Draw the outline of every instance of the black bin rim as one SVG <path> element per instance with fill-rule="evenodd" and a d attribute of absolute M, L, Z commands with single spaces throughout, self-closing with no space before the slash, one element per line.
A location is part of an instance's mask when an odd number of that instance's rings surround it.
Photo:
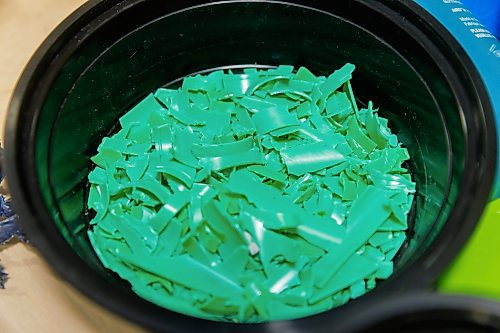
<path fill-rule="evenodd" d="M 500 332 L 500 304 L 497 300 L 481 298 L 470 295 L 448 294 L 441 294 L 426 292 L 417 292 L 401 296 L 391 297 L 379 303 L 378 307 L 358 313 L 364 319 L 356 323 L 351 322 L 345 330 L 349 332 L 367 332 L 405 331 L 410 328 L 414 332 L 430 332 L 437 329 L 436 325 L 451 332 L 454 328 L 465 329 L 469 332 Z"/>
<path fill-rule="evenodd" d="M 353 0 L 398 23 L 411 35 L 419 25 L 433 31 L 433 39 L 448 45 L 448 55 L 453 58 L 470 80 L 482 112 L 478 121 L 484 133 L 483 147 L 476 147 L 466 140 L 468 159 L 465 164 L 459 194 L 447 222 L 432 244 L 418 260 L 389 284 L 378 287 L 367 296 L 352 301 L 340 308 L 310 317 L 289 321 L 282 321 L 259 324 L 235 324 L 216 322 L 194 318 L 161 308 L 132 294 L 119 293 L 97 273 L 92 272 L 50 224 L 50 219 L 41 197 L 37 194 L 36 166 L 34 151 L 24 145 L 25 142 L 33 141 L 36 133 L 34 126 L 28 131 L 21 131 L 19 119 L 27 108 L 34 108 L 35 116 L 40 113 L 44 97 L 38 89 L 41 80 L 54 80 L 57 74 L 55 69 L 50 65 L 67 42 L 77 33 L 96 20 L 103 20 L 146 0 L 92 0 L 86 3 L 59 25 L 43 43 L 28 64 L 18 82 L 10 103 L 7 117 L 5 167 L 15 208 L 19 215 L 21 225 L 35 245 L 59 275 L 91 299 L 122 316 L 153 330 L 169 332 L 195 331 L 201 327 L 208 332 L 275 332 L 284 330 L 326 332 L 341 318 L 345 320 L 349 314 L 354 317 L 361 306 L 375 305 L 385 294 L 408 289 L 425 289 L 437 279 L 439 275 L 455 256 L 471 234 L 488 200 L 494 178 L 497 156 L 497 145 L 493 111 L 488 95 L 479 74 L 463 49 L 450 33 L 433 17 L 412 1 L 399 0 L 395 1 Z M 261 2 L 283 3 L 313 7 L 319 0 L 262 1 Z M 219 4 L 224 2 L 194 0 L 187 2 L 186 8 L 205 3 Z M 429 38 L 422 39 L 416 34 L 416 41 L 425 47 Z M 479 168 L 475 162 L 482 159 L 484 166 Z M 437 58 L 432 55 L 436 63 L 443 60 Z M 448 72 L 454 68 L 442 68 Z M 57 61 L 65 61 L 63 56 Z"/>

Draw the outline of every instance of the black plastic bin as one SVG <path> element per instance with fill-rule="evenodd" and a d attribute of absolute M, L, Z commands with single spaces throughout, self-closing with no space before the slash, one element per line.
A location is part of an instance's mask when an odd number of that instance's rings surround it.
<path fill-rule="evenodd" d="M 357 315 L 364 318 L 356 323 L 352 322 L 349 331 L 367 333 L 401 332 L 408 333 L 495 333 L 500 332 L 500 303 L 487 300 L 463 296 L 455 296 L 419 293 L 420 294 L 410 294 L 400 297 L 390 298 L 381 302 L 377 308 L 362 312 Z"/>
<path fill-rule="evenodd" d="M 352 0 L 348 1 L 214 1 L 101 0 L 90 1 L 58 27 L 35 54 L 19 82 L 10 106 L 6 134 L 6 169 L 10 187 L 23 228 L 35 245 L 60 275 L 85 294 L 113 311 L 150 329 L 168 332 L 289 332 L 339 332 L 349 320 L 363 320 L 355 315 L 390 295 L 428 288 L 455 255 L 473 229 L 487 201 L 495 168 L 497 149 L 492 109 L 478 74 L 465 53 L 441 25 L 411 1 Z M 127 284 L 100 264 L 86 236 L 88 218 L 85 207 L 88 172 L 98 144 L 110 131 L 124 112 L 155 89 L 190 74 L 219 67 L 272 66 L 283 64 L 307 67 L 318 75 L 327 74 L 348 62 L 357 66 L 353 87 L 361 101 L 374 100 L 411 154 L 410 169 L 417 183 L 416 203 L 411 213 L 409 241 L 398 254 L 395 274 L 372 292 L 337 309 L 303 319 L 251 325 L 212 322 L 182 315 L 156 306 L 135 295 Z"/>

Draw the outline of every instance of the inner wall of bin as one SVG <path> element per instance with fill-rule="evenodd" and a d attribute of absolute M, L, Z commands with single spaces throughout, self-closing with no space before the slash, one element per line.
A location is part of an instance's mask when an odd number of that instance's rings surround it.
<path fill-rule="evenodd" d="M 389 118 L 391 127 L 409 151 L 412 159 L 408 166 L 417 184 L 416 202 L 410 216 L 412 228 L 409 235 L 410 240 L 398 256 L 397 269 L 409 264 L 432 242 L 446 218 L 446 212 L 439 217 L 444 203 L 453 202 L 454 198 L 447 198 L 448 187 L 458 187 L 458 175 L 451 177 L 450 164 L 452 150 L 455 163 L 461 164 L 464 158 L 462 150 L 463 135 L 454 135 L 451 145 L 444 120 L 448 123 L 461 124 L 455 108 L 442 108 L 450 104 L 451 94 L 444 78 L 429 65 L 420 62 L 419 67 L 426 70 L 426 79 L 441 88 L 431 92 L 415 70 L 394 49 L 363 29 L 332 15 L 302 7 L 261 2 L 240 2 L 197 7 L 153 20 L 149 16 L 152 10 L 145 8 L 116 16 L 83 40 L 52 87 L 39 120 L 36 152 L 39 180 L 44 199 L 58 228 L 75 251 L 95 269 L 112 279 L 119 279 L 103 268 L 87 239 L 86 192 L 87 176 L 92 166 L 90 157 L 96 154 L 97 146 L 123 113 L 148 94 L 164 84 L 198 71 L 225 66 L 248 64 L 305 66 L 318 75 L 327 75 L 347 62 L 356 64 L 353 84 L 354 92 L 361 101 L 373 100 L 383 116 Z M 130 27 L 141 27 L 131 33 Z"/>

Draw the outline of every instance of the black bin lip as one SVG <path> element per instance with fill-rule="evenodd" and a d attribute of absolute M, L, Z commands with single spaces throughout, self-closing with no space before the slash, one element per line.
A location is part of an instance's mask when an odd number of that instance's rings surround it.
<path fill-rule="evenodd" d="M 60 48 L 85 26 L 104 13 L 111 16 L 120 10 L 147 0 L 91 0 L 66 19 L 44 42 L 27 65 L 15 89 L 8 111 L 6 131 L 6 151 L 5 166 L 10 188 L 14 201 L 14 206 L 20 217 L 22 228 L 26 230 L 30 238 L 57 273 L 88 297 L 120 315 L 155 331 L 176 332 L 194 332 L 201 329 L 207 332 L 270 332 L 287 331 L 330 332 L 332 328 L 341 333 L 339 322 L 349 322 L 350 318 L 356 319 L 358 311 L 364 307 L 374 306 L 388 294 L 408 289 L 424 289 L 437 279 L 438 275 L 454 257 L 472 232 L 487 202 L 492 187 L 497 157 L 496 131 L 493 125 L 482 129 L 485 134 L 483 152 L 486 156 L 480 156 L 479 147 L 475 147 L 466 141 L 468 156 L 461 185 L 461 191 L 446 224 L 433 243 L 419 259 L 390 283 L 382 285 L 369 294 L 332 311 L 301 319 L 260 324 L 231 324 L 198 319 L 167 310 L 144 300 L 132 292 L 122 292 L 89 268 L 70 247 L 52 224 L 37 187 L 36 170 L 33 147 L 26 147 L 25 142 L 34 140 L 35 130 L 31 127 L 29 132 L 22 132 L 19 117 L 31 107 L 38 115 L 43 98 L 37 89 L 39 81 L 49 78 L 54 79 L 55 71 L 49 65 Z M 412 1 L 401 0 L 384 3 L 374 0 L 352 0 L 367 6 L 392 20 L 397 20 L 409 32 L 408 22 L 390 8 L 403 9 L 406 14 L 418 19 L 420 24 L 430 24 L 433 28 L 434 38 L 447 41 L 449 55 L 460 59 L 461 65 L 459 69 L 469 76 L 473 83 L 472 87 L 480 101 L 485 124 L 494 125 L 493 110 L 484 86 L 477 71 L 461 46 L 439 22 Z M 287 3 L 301 5 L 313 5 L 320 2 L 294 0 Z M 485 166 L 481 170 L 473 161 L 483 158 Z M 215 1 L 187 1 L 199 4 Z"/>
<path fill-rule="evenodd" d="M 470 330 L 478 333 L 485 332 L 500 332 L 500 302 L 468 295 L 450 294 L 439 294 L 425 292 L 421 293 L 412 293 L 402 296 L 391 297 L 379 303 L 377 307 L 361 311 L 358 315 L 364 319 L 357 322 L 352 322 L 346 326 L 345 332 L 364 332 L 368 333 L 377 332 L 404 332 L 410 328 L 415 329 L 415 324 L 424 332 L 431 332 L 437 323 L 442 329 L 452 325 L 456 328 L 462 325 Z"/>

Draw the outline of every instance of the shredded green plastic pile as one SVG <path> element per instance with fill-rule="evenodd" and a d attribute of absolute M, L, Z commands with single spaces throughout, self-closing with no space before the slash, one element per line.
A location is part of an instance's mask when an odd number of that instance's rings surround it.
<path fill-rule="evenodd" d="M 88 234 L 95 250 L 104 265 L 129 281 L 137 294 L 168 309 L 198 317 L 235 322 L 255 322 L 302 317 L 330 309 L 360 296 L 374 288 L 378 279 L 387 279 L 393 272 L 393 259 L 406 238 L 407 218 L 415 190 L 409 171 L 401 166 L 410 156 L 390 130 L 386 119 L 379 117 L 371 102 L 366 109 L 358 109 L 350 84 L 354 65 L 348 64 L 328 77 L 315 77 L 308 69 L 283 66 L 269 70 L 246 69 L 242 74 L 214 72 L 206 76 L 187 77 L 179 90 L 160 89 L 142 101 L 120 119 L 121 131 L 103 140 L 92 160 L 98 166 L 88 175 L 91 186 L 87 205 L 96 212 Z"/>

